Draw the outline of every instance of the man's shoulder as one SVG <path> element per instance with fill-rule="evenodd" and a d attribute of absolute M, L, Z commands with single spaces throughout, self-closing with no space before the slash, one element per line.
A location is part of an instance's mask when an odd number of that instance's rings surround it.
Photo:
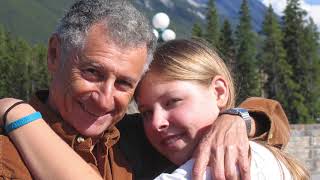
<path fill-rule="evenodd" d="M 142 121 L 142 117 L 140 113 L 135 113 L 133 114 L 126 114 L 119 123 L 125 123 L 123 122 L 128 123 L 135 123 L 140 122 Z"/>
<path fill-rule="evenodd" d="M 122 136 L 127 135 L 131 136 L 132 135 L 136 135 L 140 137 L 140 136 L 144 136 L 142 119 L 141 115 L 138 113 L 134 114 L 127 114 L 123 117 L 121 121 L 117 123 L 116 127 L 119 129 L 120 133 Z"/>
<path fill-rule="evenodd" d="M 134 142 L 135 144 L 138 142 L 144 142 L 145 138 L 143 127 L 142 119 L 139 113 L 136 114 L 126 114 L 121 121 L 117 123 L 116 127 L 119 129 L 120 133 L 120 138 L 121 142 L 123 140 L 128 141 L 125 143 Z"/>
<path fill-rule="evenodd" d="M 0 155 L 0 178 L 7 179 L 22 179 L 27 180 L 32 179 L 31 175 L 21 157 L 17 150 L 13 144 L 7 136 L 1 135 L 0 136 L 0 148 L 1 146 Z"/>

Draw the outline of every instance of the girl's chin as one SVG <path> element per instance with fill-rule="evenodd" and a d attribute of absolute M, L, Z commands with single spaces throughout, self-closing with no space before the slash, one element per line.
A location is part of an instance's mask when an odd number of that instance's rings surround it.
<path fill-rule="evenodd" d="M 191 158 L 191 156 L 184 155 L 180 154 L 179 155 L 171 154 L 169 158 L 167 155 L 167 158 L 173 163 L 178 166 L 182 165 L 183 164 Z"/>

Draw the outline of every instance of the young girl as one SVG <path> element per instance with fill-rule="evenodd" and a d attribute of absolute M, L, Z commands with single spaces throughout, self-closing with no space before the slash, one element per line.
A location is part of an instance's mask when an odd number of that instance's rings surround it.
<path fill-rule="evenodd" d="M 229 71 L 221 58 L 211 49 L 203 43 L 195 40 L 175 40 L 165 44 L 158 48 L 149 71 L 140 83 L 136 91 L 135 97 L 140 111 L 143 115 L 145 132 L 150 142 L 156 149 L 174 163 L 182 166 L 171 174 L 162 174 L 155 179 L 191 179 L 191 173 L 193 161 L 189 160 L 205 129 L 211 125 L 220 112 L 234 106 L 235 95 L 233 82 Z M 255 142 L 250 142 L 251 150 L 251 179 L 309 179 L 307 171 L 294 160 L 290 158 L 284 153 L 266 145 L 262 145 Z M 210 179 L 210 174 L 206 179 Z"/>
<path fill-rule="evenodd" d="M 183 165 L 171 174 L 161 174 L 157 179 L 191 179 L 192 154 L 201 137 L 208 127 L 218 117 L 219 113 L 226 109 L 234 106 L 234 86 L 230 73 L 222 60 L 215 52 L 202 42 L 194 40 L 175 40 L 164 44 L 156 50 L 150 69 L 139 84 L 135 96 L 139 109 L 143 115 L 145 132 L 152 145 L 161 153 L 178 166 Z M 57 137 L 48 127 L 44 127 L 46 123 L 41 120 L 42 126 L 25 126 L 12 132 L 10 136 L 13 138 L 17 137 L 32 138 L 38 137 L 31 134 L 45 131 L 49 133 L 43 135 L 48 139 L 55 140 L 56 148 L 54 150 L 58 156 L 51 156 L 51 151 L 42 145 L 42 152 L 40 161 L 36 153 L 27 153 L 30 152 L 37 152 L 35 149 L 39 147 L 36 143 L 40 140 L 34 140 L 34 144 L 30 144 L 26 145 L 23 139 L 19 138 L 13 140 L 21 151 L 27 164 L 31 167 L 32 172 L 43 163 L 50 164 L 45 167 L 51 167 L 55 168 L 55 177 L 64 178 L 73 177 L 80 177 L 83 179 L 99 179 L 94 172 L 90 171 L 85 163 L 61 141 L 61 144 L 56 143 Z M 251 148 L 251 179 L 309 179 L 307 171 L 301 166 L 282 152 L 266 145 L 261 145 L 254 142 L 250 142 Z M 67 163 L 70 168 L 67 173 L 65 168 L 60 170 L 62 160 Z M 30 106 L 20 115 L 23 116 L 34 111 Z M 10 114 L 16 114 L 22 113 L 18 109 L 14 108 Z M 78 170 L 73 174 L 76 176 L 71 176 L 74 169 Z M 231 156 L 224 159 L 232 161 Z M 50 173 L 52 169 L 45 169 Z M 234 151 L 231 147 L 228 151 Z M 207 170 L 207 175 L 211 172 Z M 206 178 L 211 178 L 209 174 Z"/>

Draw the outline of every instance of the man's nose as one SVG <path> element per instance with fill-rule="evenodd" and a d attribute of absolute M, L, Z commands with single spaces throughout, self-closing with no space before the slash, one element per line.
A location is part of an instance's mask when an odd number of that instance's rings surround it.
<path fill-rule="evenodd" d="M 169 122 L 167 117 L 168 117 L 166 112 L 164 112 L 166 111 L 160 108 L 155 108 L 154 113 L 153 111 L 152 122 L 152 126 L 156 131 L 160 132 L 166 130 L 169 126 Z"/>
<path fill-rule="evenodd" d="M 107 112 L 113 110 L 115 104 L 114 95 L 114 86 L 112 82 L 107 82 L 109 83 L 106 83 L 100 87 L 100 91 L 95 93 L 94 95 L 93 95 L 96 102 L 97 108 L 101 111 Z"/>

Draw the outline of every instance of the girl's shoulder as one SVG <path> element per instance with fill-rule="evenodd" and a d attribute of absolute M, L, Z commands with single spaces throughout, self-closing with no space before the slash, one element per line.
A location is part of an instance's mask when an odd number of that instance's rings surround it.
<path fill-rule="evenodd" d="M 251 163 L 250 167 L 251 173 L 251 178 L 254 179 L 277 179 L 281 180 L 283 179 L 288 180 L 292 179 L 292 177 L 287 167 L 278 159 L 276 157 L 267 147 L 263 145 L 253 141 L 250 141 L 251 155 Z"/>

